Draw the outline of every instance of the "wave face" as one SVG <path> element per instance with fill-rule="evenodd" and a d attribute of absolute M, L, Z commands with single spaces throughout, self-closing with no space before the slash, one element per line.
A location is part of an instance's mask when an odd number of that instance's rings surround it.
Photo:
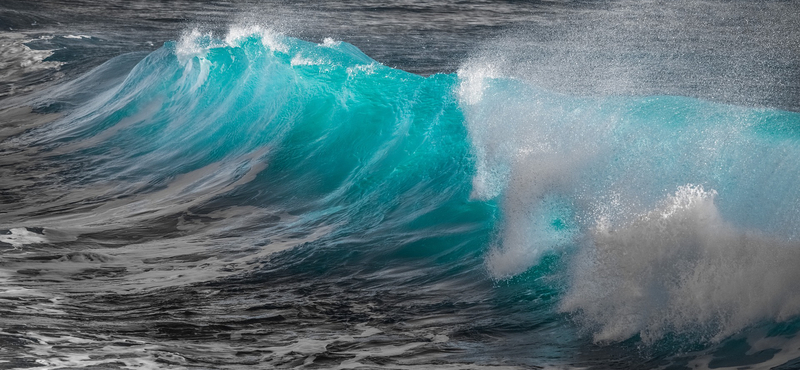
<path fill-rule="evenodd" d="M 263 302 L 290 294 L 280 287 L 299 285 L 311 297 L 331 300 L 327 321 L 367 321 L 380 327 L 361 336 L 404 329 L 425 338 L 399 351 L 417 359 L 429 352 L 476 351 L 457 360 L 495 363 L 509 354 L 490 337 L 506 336 L 509 343 L 526 343 L 533 364 L 540 360 L 592 365 L 591 346 L 607 345 L 641 359 L 635 366 L 654 366 L 651 357 L 716 367 L 724 363 L 780 365 L 798 356 L 791 338 L 796 332 L 800 301 L 799 189 L 800 114 L 777 110 L 738 107 L 678 96 L 588 97 L 556 93 L 504 73 L 485 60 L 467 61 L 456 74 L 419 76 L 379 64 L 348 43 L 326 40 L 318 45 L 261 28 L 233 28 L 224 40 L 195 30 L 138 60 L 130 55 L 114 59 L 33 102 L 36 112 L 59 112 L 54 121 L 6 140 L 8 151 L 43 161 L 30 169 L 45 178 L 35 193 L 27 179 L 9 177 L 2 243 L 20 251 L 40 244 L 123 248 L 63 259 L 125 263 L 104 289 L 114 290 L 123 275 L 127 292 L 190 286 L 226 286 L 226 292 L 205 302 L 225 313 L 234 300 L 247 312 L 266 309 Z M 355 364 L 369 355 L 340 344 L 360 336 L 322 340 L 316 333 L 307 346 L 270 347 L 269 365 L 284 366 L 291 356 L 329 356 L 336 342 Z M 229 337 L 240 338 L 252 321 L 225 321 L 226 329 L 241 324 Z M 184 270 L 181 276 L 154 275 L 152 265 Z M 756 357 L 738 358 L 741 347 L 761 349 Z M 656 348 L 649 354 L 627 346 L 632 341 Z M 344 306 L 352 317 L 343 319 L 332 313 Z M 124 236 L 137 230 L 153 236 L 149 238 Z M 289 331 L 309 317 L 298 314 Z M 336 293 L 317 293 L 321 283 Z M 51 360 L 50 365 L 75 365 Z"/>
<path fill-rule="evenodd" d="M 390 214 L 406 225 L 452 206 L 467 189 L 472 164 L 457 99 L 450 94 L 457 77 L 450 75 L 437 75 L 426 78 L 380 65 L 349 44 L 330 40 L 318 45 L 257 28 L 234 29 L 223 41 L 194 30 L 178 42 L 171 42 L 141 60 L 120 84 L 75 108 L 51 127 L 35 133 L 35 144 L 80 168 L 69 181 L 81 184 L 115 183 L 117 196 L 181 186 L 162 202 L 184 202 L 197 196 L 208 200 L 215 194 L 224 204 L 279 208 L 284 212 L 303 214 L 304 222 L 318 226 L 322 223 L 366 230 L 383 222 Z M 80 90 L 83 82 L 64 90 Z M 48 107 L 60 104 L 50 101 L 39 104 Z"/>

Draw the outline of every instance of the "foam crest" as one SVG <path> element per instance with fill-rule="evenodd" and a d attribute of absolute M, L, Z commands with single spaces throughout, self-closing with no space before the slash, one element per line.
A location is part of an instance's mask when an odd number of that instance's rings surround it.
<path fill-rule="evenodd" d="M 215 44 L 212 32 L 202 32 L 198 29 L 195 28 L 183 33 L 176 46 L 175 52 L 178 57 L 178 59 L 185 63 L 187 61 L 195 57 L 204 58 L 209 48 Z M 222 46 L 218 44 L 215 46 Z"/>
<path fill-rule="evenodd" d="M 683 186 L 652 210 L 626 225 L 615 227 L 599 225 L 591 230 L 587 246 L 576 256 L 571 271 L 572 285 L 559 308 L 564 312 L 575 312 L 577 320 L 593 331 L 595 342 L 621 341 L 638 334 L 648 344 L 671 332 L 693 333 L 708 340 L 717 341 L 764 320 L 787 320 L 800 313 L 800 300 L 795 282 L 800 278 L 800 250 L 797 245 L 733 227 L 724 221 L 715 204 L 717 192 L 692 184 Z"/>
<path fill-rule="evenodd" d="M 334 40 L 333 38 L 327 37 L 326 37 L 320 45 L 326 47 L 333 47 L 337 46 L 341 44 L 341 41 Z"/>
<path fill-rule="evenodd" d="M 288 53 L 290 47 L 282 41 L 284 36 L 279 32 L 272 29 L 263 27 L 259 25 L 250 25 L 248 26 L 234 26 L 229 29 L 227 34 L 225 37 L 225 42 L 231 47 L 239 46 L 242 40 L 251 37 L 258 36 L 263 46 L 269 50 L 282 53 Z"/>
<path fill-rule="evenodd" d="M 180 38 L 176 47 L 176 53 L 181 61 L 185 62 L 195 57 L 205 58 L 209 50 L 213 48 L 230 47 L 241 47 L 249 38 L 257 38 L 265 49 L 271 51 L 285 54 L 289 52 L 290 47 L 284 40 L 285 36 L 281 33 L 269 28 L 258 25 L 238 25 L 229 27 L 224 37 L 220 39 L 213 32 L 195 28 L 185 31 Z"/>

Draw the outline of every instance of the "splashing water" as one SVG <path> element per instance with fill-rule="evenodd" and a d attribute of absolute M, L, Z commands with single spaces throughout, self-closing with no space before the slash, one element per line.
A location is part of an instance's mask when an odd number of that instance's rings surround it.
<path fill-rule="evenodd" d="M 262 26 L 231 27 L 223 37 L 196 28 L 139 59 L 125 54 L 27 101 L 36 111 L 53 113 L 52 120 L 3 140 L 4 163 L 17 163 L 14 171 L 4 172 L 1 246 L 18 255 L 8 265 L 42 289 L 76 293 L 70 305 L 42 301 L 27 307 L 51 313 L 89 305 L 128 311 L 139 326 L 153 320 L 125 294 L 175 294 L 203 307 L 193 312 L 166 311 L 148 332 L 113 333 L 136 343 L 127 365 L 158 363 L 154 357 L 186 366 L 201 349 L 185 343 L 171 343 L 172 355 L 160 354 L 161 333 L 190 337 L 218 329 L 203 340 L 231 339 L 213 355 L 228 359 L 240 339 L 269 342 L 263 355 L 241 354 L 249 365 L 296 366 L 334 358 L 338 367 L 371 366 L 393 356 L 423 360 L 394 363 L 400 366 L 435 363 L 461 352 L 468 363 L 470 350 L 479 347 L 493 359 L 506 356 L 490 338 L 519 334 L 535 356 L 569 362 L 547 343 L 562 350 L 583 346 L 581 329 L 597 344 L 611 346 L 631 339 L 666 351 L 653 357 L 679 356 L 685 348 L 663 345 L 681 334 L 708 351 L 725 349 L 739 334 L 761 325 L 778 332 L 795 324 L 800 309 L 798 223 L 800 219 L 800 165 L 799 114 L 779 109 L 736 106 L 685 96 L 629 93 L 624 89 L 598 88 L 581 95 L 513 69 L 505 58 L 483 55 L 467 60 L 456 73 L 420 76 L 382 65 L 348 43 L 325 38 L 321 43 L 303 41 Z M 40 334 L 35 351 L 53 366 L 72 366 L 55 339 Z M 785 334 L 759 335 L 752 343 L 780 336 L 783 363 L 791 360 L 791 328 Z M 199 315 L 214 327 L 186 329 L 191 315 Z M 77 280 L 92 280 L 92 288 L 114 296 L 89 296 Z M 68 332 L 71 324 L 52 317 L 57 329 Z M 102 345 L 85 351 L 122 351 Z M 97 336 L 86 343 L 107 343 Z M 318 328 L 296 335 L 295 329 Z"/>

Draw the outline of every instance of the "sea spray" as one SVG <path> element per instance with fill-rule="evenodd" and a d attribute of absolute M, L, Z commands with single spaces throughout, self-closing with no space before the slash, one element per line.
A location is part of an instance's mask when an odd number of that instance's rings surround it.
<path fill-rule="evenodd" d="M 597 342 L 621 341 L 637 335 L 650 344 L 670 333 L 692 333 L 697 338 L 716 341 L 762 321 L 791 319 L 798 314 L 797 290 L 793 287 L 800 250 L 796 222 L 800 214 L 798 189 L 790 185 L 800 179 L 800 166 L 788 159 L 800 155 L 795 132 L 787 128 L 800 123 L 800 115 L 776 110 L 742 108 L 680 97 L 578 97 L 547 91 L 514 77 L 504 77 L 499 69 L 479 60 L 459 71 L 460 84 L 458 91 L 477 162 L 473 182 L 473 198 L 499 199 L 501 218 L 491 250 L 486 255 L 486 268 L 494 279 L 508 279 L 537 265 L 546 254 L 570 254 L 572 261 L 563 272 L 570 279 L 559 311 L 576 314 L 576 320 L 591 331 Z"/>
<path fill-rule="evenodd" d="M 690 184 L 680 187 L 651 211 L 622 226 L 612 228 L 601 223 L 590 231 L 591 239 L 573 261 L 571 287 L 561 303 L 560 310 L 568 312 L 579 311 L 578 320 L 595 330 L 593 339 L 598 342 L 619 341 L 638 335 L 648 344 L 670 333 L 691 334 L 714 341 L 719 341 L 751 325 L 767 320 L 786 321 L 800 313 L 800 298 L 792 293 L 800 272 L 795 267 L 800 261 L 800 250 L 797 243 L 769 237 L 757 232 L 737 229 L 723 220 L 715 204 L 717 192 Z"/>

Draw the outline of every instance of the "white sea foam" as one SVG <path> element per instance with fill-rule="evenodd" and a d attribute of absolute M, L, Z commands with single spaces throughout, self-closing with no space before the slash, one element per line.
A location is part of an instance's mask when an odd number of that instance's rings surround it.
<path fill-rule="evenodd" d="M 93 37 L 86 35 L 70 35 L 72 34 L 63 36 L 63 38 L 72 39 L 90 39 Z"/>
<path fill-rule="evenodd" d="M 282 34 L 272 29 L 263 27 L 259 25 L 249 25 L 245 26 L 234 26 L 230 27 L 224 41 L 231 46 L 237 46 L 239 41 L 244 38 L 250 37 L 256 35 L 260 37 L 261 42 L 264 47 L 275 52 L 286 53 L 288 52 L 289 48 L 282 40 L 283 36 Z"/>
<path fill-rule="evenodd" d="M 29 231 L 25 228 L 13 228 L 9 230 L 10 234 L 6 235 L 0 235 L 0 241 L 11 245 L 16 248 L 21 247 L 25 245 L 32 244 L 44 243 L 48 241 L 48 240 L 44 235 Z"/>
<path fill-rule="evenodd" d="M 333 47 L 337 46 L 341 44 L 341 41 L 334 40 L 333 38 L 327 37 L 325 38 L 324 38 L 322 43 L 318 45 L 325 47 Z"/>
<path fill-rule="evenodd" d="M 733 227 L 723 220 L 715 204 L 716 192 L 693 184 L 681 187 L 657 207 L 629 224 L 613 228 L 601 224 L 592 230 L 588 245 L 578 254 L 571 269 L 572 283 L 560 306 L 561 311 L 578 313 L 576 318 L 593 329 L 596 342 L 619 341 L 640 333 L 644 342 L 651 342 L 672 331 L 696 333 L 713 341 L 722 339 L 762 320 L 786 320 L 800 314 L 800 296 L 795 282 L 800 281 L 800 250 L 797 245 Z"/>
<path fill-rule="evenodd" d="M 220 42 L 212 32 L 194 28 L 183 33 L 178 42 L 176 49 L 176 54 L 183 63 L 195 57 L 204 58 L 209 49 L 219 47 L 237 47 L 241 45 L 242 41 L 250 37 L 258 37 L 262 45 L 267 49 L 275 52 L 286 53 L 289 51 L 289 47 L 282 40 L 284 36 L 280 33 L 271 29 L 256 25 L 239 25 L 229 27 L 226 34 Z"/>
<path fill-rule="evenodd" d="M 32 41 L 22 35 L 10 33 L 0 34 L 0 80 L 8 84 L 11 88 L 7 94 L 12 95 L 18 92 L 23 92 L 28 91 L 33 87 L 25 86 L 18 88 L 15 82 L 20 80 L 29 74 L 46 70 L 58 70 L 65 63 L 45 60 L 53 54 L 53 50 L 42 50 L 32 49 L 25 44 Z M 40 38 L 44 40 L 53 37 L 49 36 L 41 36 Z M 0 92 L 0 96 L 6 95 Z"/>
<path fill-rule="evenodd" d="M 184 32 L 177 43 L 176 52 L 178 57 L 183 63 L 195 57 L 204 57 L 208 50 L 208 46 L 204 44 L 200 41 L 204 38 L 213 40 L 211 32 L 202 32 L 198 29 L 195 28 L 190 31 Z"/>

